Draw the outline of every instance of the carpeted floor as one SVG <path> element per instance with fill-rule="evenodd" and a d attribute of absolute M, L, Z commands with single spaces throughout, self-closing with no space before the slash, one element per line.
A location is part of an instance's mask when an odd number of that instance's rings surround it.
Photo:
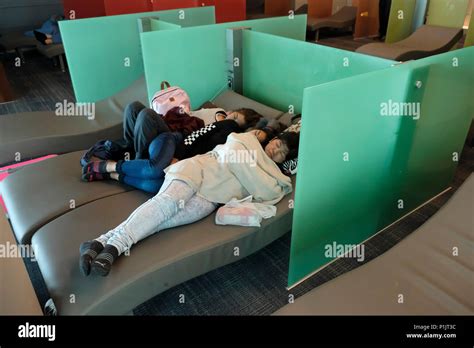
<path fill-rule="evenodd" d="M 56 103 L 66 101 L 75 103 L 75 99 L 69 72 L 63 73 L 59 67 L 54 65 L 53 61 L 43 56 L 35 51 L 25 52 L 26 62 L 20 67 L 15 67 L 15 59 L 16 55 L 11 53 L 0 54 L 0 60 L 4 66 L 8 80 L 17 99 L 9 103 L 0 103 L 0 117 L 4 114 L 12 114 L 22 112 L 36 111 L 55 110 Z"/>
<path fill-rule="evenodd" d="M 291 234 L 289 233 L 260 251 L 240 261 L 218 269 L 179 285 L 153 298 L 134 309 L 134 315 L 269 315 L 287 303 L 289 293 L 286 289 Z M 51 61 L 34 52 L 26 53 L 27 62 L 22 69 L 14 68 L 12 55 L 0 55 L 13 88 L 20 98 L 12 103 L 0 104 L 0 115 L 8 113 L 27 111 L 54 110 L 56 102 L 64 100 L 74 101 L 74 97 L 69 74 L 60 72 L 59 67 L 54 67 Z M 366 243 L 366 262 L 380 255 L 416 229 L 441 207 L 452 194 L 452 192 L 437 199 L 389 229 L 378 235 Z M 340 259 L 329 266 L 290 292 L 297 298 L 310 290 L 360 265 L 356 260 Z M 319 43 L 352 51 L 371 40 L 355 40 L 343 33 L 329 37 L 323 32 Z M 466 147 L 453 183 L 453 188 L 457 189 L 460 185 L 474 169 L 474 149 Z M 36 264 L 27 261 L 28 269 L 41 303 L 44 304 L 48 298 L 48 293 Z M 185 303 L 180 303 L 180 295 L 185 295 Z"/>

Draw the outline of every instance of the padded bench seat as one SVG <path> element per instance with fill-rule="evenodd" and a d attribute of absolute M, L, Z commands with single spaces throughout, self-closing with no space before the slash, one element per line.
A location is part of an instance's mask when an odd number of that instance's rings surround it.
<path fill-rule="evenodd" d="M 83 151 L 67 154 L 29 165 L 15 172 L 5 179 L 0 185 L 1 192 L 9 213 L 10 220 L 18 241 L 24 244 L 30 244 L 33 233 L 45 224 L 59 216 L 71 212 L 71 199 L 76 208 L 82 205 L 101 198 L 111 196 L 131 190 L 132 188 L 114 181 L 110 181 L 86 183 L 81 180 L 81 170 L 80 161 Z"/>
<path fill-rule="evenodd" d="M 118 139 L 122 137 L 123 131 L 123 113 L 125 108 L 130 101 L 138 100 L 146 105 L 148 102 L 145 81 L 142 77 L 125 90 L 110 98 L 96 103 L 95 118 L 89 119 L 83 116 L 57 116 L 54 111 L 30 112 L 2 115 L 0 119 L 0 164 L 7 164 L 15 161 L 18 152 L 23 160 L 55 153 L 63 153 L 85 149 L 101 139 Z"/>
<path fill-rule="evenodd" d="M 287 305 L 275 313 L 276 315 L 474 315 L 474 239 L 472 214 L 474 191 L 474 174 L 471 175 L 450 200 L 428 221 L 386 253 L 362 266 L 320 286 L 299 298 L 292 304 Z M 404 304 L 397 303 L 399 294 L 404 295 Z M 458 256 L 453 255 L 454 247 L 458 248 Z"/>
<path fill-rule="evenodd" d="M 293 198 L 293 194 L 286 196 L 277 206 L 277 216 L 263 221 L 261 228 L 252 228 L 233 226 L 219 226 L 215 224 L 215 213 L 196 223 L 159 232 L 140 242 L 131 249 L 129 256 L 122 255 L 114 264 L 112 271 L 107 277 L 93 276 L 85 277 L 81 274 L 78 264 L 79 246 L 82 242 L 96 237 L 115 227 L 129 216 L 131 212 L 148 199 L 149 195 L 139 191 L 131 191 L 95 201 L 80 207 L 62 216 L 47 224 L 34 234 L 32 241 L 37 261 L 50 294 L 60 315 L 73 315 L 98 314 L 116 315 L 129 313 L 138 305 L 176 285 L 222 266 L 242 259 L 272 242 L 291 230 L 292 216 L 289 200 Z M 70 294 L 74 294 L 76 303 L 70 304 Z M 235 247 L 239 247 L 240 256 L 235 256 Z"/>
<path fill-rule="evenodd" d="M 52 58 L 57 56 L 64 55 L 65 53 L 63 44 L 54 44 L 48 45 L 38 44 L 37 47 L 38 51 L 45 56 L 49 58 Z"/>

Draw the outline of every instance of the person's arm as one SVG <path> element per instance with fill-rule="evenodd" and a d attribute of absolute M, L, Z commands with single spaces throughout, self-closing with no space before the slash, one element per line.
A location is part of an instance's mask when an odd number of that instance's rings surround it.
<path fill-rule="evenodd" d="M 234 142 L 228 149 L 229 156 L 232 151 L 236 154 L 240 154 L 248 160 L 247 164 L 240 161 L 228 162 L 228 168 L 234 175 L 249 194 L 253 196 L 253 200 L 259 202 L 267 202 L 271 204 L 276 204 L 285 194 L 277 179 L 271 175 L 257 164 L 258 156 L 265 155 L 260 152 L 255 152 L 250 150 L 240 143 Z"/>
<path fill-rule="evenodd" d="M 184 140 L 184 145 L 182 148 L 184 152 L 184 158 L 188 158 L 197 155 L 204 154 L 214 149 L 218 145 L 226 143 L 228 135 L 234 132 L 240 132 L 240 128 L 236 122 L 232 120 L 227 120 L 225 121 L 215 122 L 215 123 L 207 126 L 195 132 L 186 138 Z"/>

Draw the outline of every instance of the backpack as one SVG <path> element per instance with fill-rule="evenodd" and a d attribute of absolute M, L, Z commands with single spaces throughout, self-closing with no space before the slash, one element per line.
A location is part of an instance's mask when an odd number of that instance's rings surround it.
<path fill-rule="evenodd" d="M 161 84 L 161 90 L 155 93 L 152 100 L 151 105 L 153 110 L 159 114 L 163 116 L 170 110 L 175 107 L 180 107 L 185 113 L 189 113 L 191 108 L 190 103 L 190 99 L 187 93 L 182 89 L 178 87 L 171 87 L 167 81 L 163 81 Z"/>

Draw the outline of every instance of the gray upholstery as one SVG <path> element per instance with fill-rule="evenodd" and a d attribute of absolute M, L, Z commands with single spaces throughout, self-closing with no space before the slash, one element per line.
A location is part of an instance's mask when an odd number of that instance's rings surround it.
<path fill-rule="evenodd" d="M 3 34 L 0 38 L 0 46 L 9 51 L 25 47 L 36 47 L 38 41 L 33 37 L 29 37 L 25 36 L 23 32 L 10 32 Z"/>
<path fill-rule="evenodd" d="M 269 120 L 274 119 L 278 119 L 283 113 L 280 111 L 267 106 L 261 103 L 255 101 L 230 90 L 226 90 L 213 100 L 212 102 L 216 105 L 227 110 L 235 110 L 239 108 L 249 108 L 253 109 Z"/>
<path fill-rule="evenodd" d="M 364 54 L 371 55 L 398 61 L 404 61 L 424 58 L 429 56 L 447 52 L 462 38 L 463 32 L 462 28 L 451 28 L 436 26 L 424 25 L 407 38 L 398 42 L 392 44 L 380 43 L 374 43 L 365 45 L 357 49 L 356 52 Z"/>
<path fill-rule="evenodd" d="M 418 229 L 382 256 L 315 289 L 275 313 L 277 315 L 350 315 L 470 315 L 474 314 L 474 251 L 472 247 L 474 241 L 472 212 L 474 192 L 474 175 L 472 174 L 450 200 L 434 216 Z M 398 294 L 404 294 L 404 304 L 398 304 Z M 453 256 L 453 247 L 459 248 L 459 256 Z"/>
<path fill-rule="evenodd" d="M 56 157 L 40 162 L 32 164 L 17 171 L 0 183 L 0 190 L 8 210 L 10 219 L 17 239 L 20 243 L 29 244 L 33 233 L 51 220 L 70 211 L 70 200 L 74 200 L 75 208 L 98 199 L 125 192 L 131 188 L 113 181 L 85 183 L 81 181 L 81 167 L 79 161 L 84 151 L 79 151 Z"/>
<path fill-rule="evenodd" d="M 118 139 L 122 137 L 123 110 L 130 101 L 138 100 L 148 104 L 145 80 L 142 78 L 133 83 L 130 87 L 110 98 L 96 103 L 96 115 L 92 121 L 85 117 L 75 116 L 70 117 L 64 116 L 56 116 L 55 112 L 29 112 L 4 115 L 0 116 L 0 164 L 13 162 L 17 152 L 24 159 L 55 153 L 64 153 L 88 148 L 97 141 L 103 139 Z"/>
<path fill-rule="evenodd" d="M 65 54 L 64 48 L 63 44 L 56 44 L 48 45 L 38 44 L 37 47 L 38 51 L 42 54 L 49 58 L 52 58 L 61 55 Z"/>
<path fill-rule="evenodd" d="M 349 6 L 343 6 L 339 11 L 335 13 L 331 16 L 322 18 L 316 18 L 308 17 L 307 23 L 308 29 L 313 31 L 328 27 L 331 28 L 340 29 L 350 27 L 355 25 L 356 18 L 357 14 L 357 7 Z"/>
<path fill-rule="evenodd" d="M 135 209 L 149 197 L 140 191 L 132 191 L 99 200 L 83 206 L 60 217 L 46 225 L 33 235 L 32 242 L 40 269 L 50 294 L 56 305 L 60 315 L 105 314 L 126 314 L 138 305 L 176 285 L 217 268 L 239 260 L 271 243 L 291 229 L 292 215 L 288 200 L 294 196 L 288 195 L 278 205 L 277 217 L 263 221 L 261 228 L 249 228 L 233 226 L 219 226 L 214 223 L 215 213 L 194 224 L 159 232 L 140 242 L 131 249 L 130 256 L 122 256 L 116 261 L 110 274 L 106 277 L 82 276 L 78 267 L 78 250 L 80 243 L 106 232 L 120 223 Z M 76 303 L 70 304 L 70 294 L 75 294 Z M 234 251 L 237 246 L 241 256 L 235 256 Z"/>

